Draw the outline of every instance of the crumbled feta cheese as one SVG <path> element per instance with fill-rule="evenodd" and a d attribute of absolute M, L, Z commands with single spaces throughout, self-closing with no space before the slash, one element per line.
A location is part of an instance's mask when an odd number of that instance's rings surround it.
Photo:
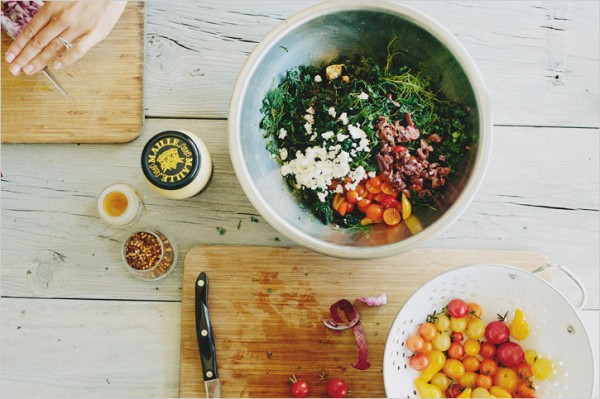
<path fill-rule="evenodd" d="M 317 196 L 321 202 L 325 202 L 327 196 L 327 192 L 319 191 L 318 193 L 317 191 Z"/>
<path fill-rule="evenodd" d="M 344 125 L 347 125 L 348 123 L 348 117 L 346 112 L 343 112 L 338 119 L 341 120 Z"/>
<path fill-rule="evenodd" d="M 320 75 L 317 75 L 314 77 L 314 81 L 318 83 L 322 82 L 322 79 Z"/>
<path fill-rule="evenodd" d="M 338 135 L 337 133 L 337 138 L 338 142 L 342 142 L 348 138 L 350 136 L 348 135 L 347 135 L 339 133 Z"/>
<path fill-rule="evenodd" d="M 376 177 L 377 173 L 374 171 L 370 171 L 372 172 L 368 172 L 368 177 L 372 178 Z"/>
<path fill-rule="evenodd" d="M 312 134 L 312 126 L 308 121 L 304 126 L 305 130 L 307 134 Z"/>
<path fill-rule="evenodd" d="M 328 110 L 329 115 L 335 118 L 336 114 L 336 111 L 334 107 L 330 107 Z"/>
<path fill-rule="evenodd" d="M 354 126 L 355 125 L 349 125 L 348 130 L 352 138 L 359 141 L 359 144 L 357 148 L 358 151 L 369 151 L 370 147 L 370 143 L 367 137 L 367 135 L 358 125 Z"/>
<path fill-rule="evenodd" d="M 316 132 L 315 133 L 314 132 L 310 138 L 310 141 L 314 141 L 318 136 Z"/>
<path fill-rule="evenodd" d="M 332 131 L 327 131 L 321 135 L 323 139 L 327 140 L 331 139 L 334 135 L 334 132 Z"/>
<path fill-rule="evenodd" d="M 368 94 L 364 93 L 366 92 L 361 92 L 359 96 L 358 94 L 358 98 L 363 100 L 367 100 L 369 98 Z"/>
<path fill-rule="evenodd" d="M 310 107 L 305 111 L 309 114 L 314 115 L 315 113 L 315 111 L 313 107 L 312 106 Z"/>
<path fill-rule="evenodd" d="M 285 148 L 280 148 L 279 151 L 279 155 L 282 161 L 285 161 L 287 159 L 288 155 L 288 150 Z"/>
<path fill-rule="evenodd" d="M 345 188 L 348 190 L 352 190 L 356 189 L 357 185 L 368 176 L 365 170 L 362 166 L 359 166 L 356 170 L 350 171 L 347 176 L 349 177 L 351 181 L 345 184 Z"/>
<path fill-rule="evenodd" d="M 335 188 L 334 192 L 336 193 L 343 194 L 344 192 L 342 185 L 337 185 Z"/>
<path fill-rule="evenodd" d="M 278 134 L 279 139 L 283 140 L 287 135 L 287 133 L 288 133 L 286 129 L 282 128 L 281 128 L 279 132 L 279 136 Z"/>
<path fill-rule="evenodd" d="M 341 146 L 335 146 L 329 149 L 329 151 L 322 147 L 314 146 L 306 149 L 305 153 L 298 151 L 296 153 L 296 158 L 282 165 L 280 170 L 283 176 L 293 175 L 297 186 L 306 188 L 321 192 L 328 192 L 328 188 L 334 179 L 340 179 L 350 174 L 350 156 L 346 151 L 341 151 Z M 319 196 L 320 200 L 325 201 L 326 196 Z"/>

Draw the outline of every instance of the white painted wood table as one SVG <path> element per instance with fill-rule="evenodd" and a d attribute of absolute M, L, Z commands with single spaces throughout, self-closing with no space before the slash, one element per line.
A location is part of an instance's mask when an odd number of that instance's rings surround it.
<path fill-rule="evenodd" d="M 261 218 L 242 192 L 232 168 L 227 147 L 227 123 L 228 103 L 236 76 L 249 53 L 270 29 L 316 1 L 148 1 L 146 11 L 145 127 L 140 137 L 131 143 L 114 145 L 2 145 L 1 360 L 0 396 L 5 397 L 174 397 L 178 392 L 181 283 L 183 254 L 197 244 L 292 245 Z M 526 2 L 405 1 L 408 5 L 425 12 L 448 28 L 472 55 L 488 86 L 494 117 L 494 149 L 487 176 L 480 191 L 460 220 L 426 247 L 478 249 L 519 249 L 543 252 L 551 261 L 569 267 L 583 280 L 589 297 L 581 314 L 591 339 L 598 370 L 599 304 L 599 7 L 598 1 Z M 115 181 L 127 181 L 140 189 L 148 209 L 140 223 L 163 226 L 174 234 L 182 256 L 174 273 L 155 284 L 134 279 L 120 264 L 119 249 L 124 233 L 101 224 L 94 207 L 101 188 Z M 151 135 L 165 129 L 183 128 L 199 133 L 214 156 L 215 175 L 209 190 L 189 200 L 172 201 L 155 196 L 145 185 L 138 164 L 141 147 Z M 574 302 L 578 298 L 568 280 L 556 275 L 553 283 Z M 220 235 L 216 227 L 227 228 L 227 234 Z"/>

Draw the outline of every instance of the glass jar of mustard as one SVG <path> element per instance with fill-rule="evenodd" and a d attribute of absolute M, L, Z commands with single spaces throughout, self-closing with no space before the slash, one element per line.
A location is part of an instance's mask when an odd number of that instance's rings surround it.
<path fill-rule="evenodd" d="M 169 130 L 157 134 L 146 143 L 142 152 L 141 163 L 144 175 L 151 188 L 156 192 L 170 199 L 185 199 L 199 194 L 209 183 L 213 173 L 211 156 L 204 142 L 194 134 L 187 131 L 177 130 Z"/>

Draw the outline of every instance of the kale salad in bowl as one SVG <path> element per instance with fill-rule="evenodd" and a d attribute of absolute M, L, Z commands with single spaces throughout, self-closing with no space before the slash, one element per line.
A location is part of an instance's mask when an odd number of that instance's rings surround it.
<path fill-rule="evenodd" d="M 230 151 L 233 165 L 241 185 L 251 202 L 270 224 L 294 242 L 325 254 L 344 258 L 374 258 L 394 255 L 415 247 L 450 226 L 467 207 L 481 183 L 491 148 L 491 117 L 482 79 L 475 65 L 465 50 L 448 31 L 426 16 L 406 7 L 380 2 L 359 3 L 334 1 L 320 4 L 296 14 L 277 27 L 260 42 L 242 69 L 233 93 L 229 118 Z"/>

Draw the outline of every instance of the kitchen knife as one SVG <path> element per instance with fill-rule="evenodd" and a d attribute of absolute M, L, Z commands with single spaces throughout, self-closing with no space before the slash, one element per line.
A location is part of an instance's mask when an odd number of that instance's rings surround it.
<path fill-rule="evenodd" d="M 206 390 L 206 394 L 208 398 L 221 398 L 221 388 L 217 368 L 216 354 L 212 329 L 208 309 L 208 280 L 205 272 L 201 272 L 196 280 L 195 293 L 196 332 L 203 373 L 203 378 Z"/>
<path fill-rule="evenodd" d="M 54 85 L 70 102 L 74 102 L 74 101 L 69 95 L 60 83 L 47 67 L 45 67 L 42 71 L 44 74 Z"/>

